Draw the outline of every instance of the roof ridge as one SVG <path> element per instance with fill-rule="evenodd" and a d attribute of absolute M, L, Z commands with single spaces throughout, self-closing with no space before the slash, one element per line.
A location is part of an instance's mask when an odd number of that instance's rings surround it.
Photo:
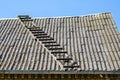
<path fill-rule="evenodd" d="M 78 15 L 74 16 L 76 15 L 66 16 L 55 16 L 51 17 L 53 16 L 49 17 L 33 17 L 33 19 L 38 18 L 42 19 L 45 18 L 59 18 L 72 17 L 82 17 L 87 16 L 94 15 L 107 14 L 111 14 L 111 12 L 102 12 L 104 13 L 100 13 L 90 14 L 82 15 Z"/>

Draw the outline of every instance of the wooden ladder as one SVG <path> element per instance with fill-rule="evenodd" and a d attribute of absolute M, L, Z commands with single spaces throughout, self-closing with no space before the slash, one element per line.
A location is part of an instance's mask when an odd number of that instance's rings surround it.
<path fill-rule="evenodd" d="M 39 27 L 37 26 L 33 23 L 33 19 L 27 15 L 19 15 L 18 17 L 20 20 L 24 25 L 28 30 L 29 28 L 29 30 L 34 36 L 36 41 L 39 41 L 43 43 L 41 44 L 45 44 L 44 45 L 51 53 L 52 54 L 53 54 L 57 61 L 58 61 L 62 64 L 65 71 L 72 70 L 78 70 L 79 67 L 80 69 L 80 67 L 77 62 L 72 59 L 68 54 L 68 52 L 64 50 L 64 48 L 59 45 L 61 44 L 56 44 L 58 43 L 54 40 L 55 39 L 51 37 L 46 33 Z"/>

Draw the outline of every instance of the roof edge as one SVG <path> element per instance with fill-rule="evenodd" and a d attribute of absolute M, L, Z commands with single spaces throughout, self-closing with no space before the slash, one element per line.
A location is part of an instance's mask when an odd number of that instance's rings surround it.
<path fill-rule="evenodd" d="M 0 18 L 0 20 L 4 20 L 11 19 L 18 19 L 16 18 Z"/>
<path fill-rule="evenodd" d="M 120 74 L 120 71 L 71 71 L 73 70 L 69 71 L 60 71 L 56 70 L 58 71 L 52 70 L 45 70 L 47 71 L 43 70 L 0 70 L 0 74 Z"/>
<path fill-rule="evenodd" d="M 66 16 L 55 16 L 51 17 L 53 16 L 49 17 L 33 17 L 33 19 L 38 18 L 42 19 L 45 18 L 59 18 L 72 17 L 81 17 L 93 15 L 106 14 L 111 14 L 111 12 L 101 12 L 103 13 L 98 13 L 88 14 L 82 15 L 78 15 Z"/>
<path fill-rule="evenodd" d="M 53 16 L 49 17 L 33 17 L 33 19 L 38 18 L 42 19 L 45 18 L 59 18 L 72 17 L 76 17 L 77 16 L 82 17 L 92 15 L 107 14 L 111 14 L 111 12 L 103 12 L 101 13 L 95 13 L 91 14 L 79 15 L 66 16 L 55 16 L 51 17 Z M 13 19 L 19 19 L 17 18 L 0 18 L 0 20 Z"/>

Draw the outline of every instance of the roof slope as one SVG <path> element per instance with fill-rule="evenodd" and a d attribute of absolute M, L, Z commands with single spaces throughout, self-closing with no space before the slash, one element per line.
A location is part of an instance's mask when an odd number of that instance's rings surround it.
<path fill-rule="evenodd" d="M 56 60 L 53 60 L 52 56 L 50 56 L 48 51 L 46 50 L 42 44 L 36 41 L 35 40 L 32 34 L 24 27 L 22 25 L 17 19 L 10 19 L 6 20 L 0 20 L 0 33 L 1 31 L 0 36 L 0 53 L 2 57 L 0 60 L 0 70 L 59 70 L 60 68 L 60 66 L 54 61 Z"/>
<path fill-rule="evenodd" d="M 118 71 L 120 68 L 120 36 L 115 24 L 111 15 L 111 13 L 104 13 L 100 14 L 91 15 L 83 16 L 66 17 L 50 18 L 36 18 L 34 19 L 34 23 L 43 30 L 56 40 L 58 44 L 59 44 L 65 49 L 63 50 L 67 50 L 69 55 L 73 58 L 73 60 L 77 61 L 80 66 L 80 69 L 83 71 Z M 20 23 L 18 19 L 8 19 L 4 20 L 0 20 L 0 53 L 2 57 L 0 63 L 0 70 L 61 70 L 61 68 L 58 62 L 54 60 L 54 59 L 50 54 L 48 50 L 42 45 L 43 44 L 35 40 L 33 34 L 23 26 L 22 27 L 21 21 Z"/>

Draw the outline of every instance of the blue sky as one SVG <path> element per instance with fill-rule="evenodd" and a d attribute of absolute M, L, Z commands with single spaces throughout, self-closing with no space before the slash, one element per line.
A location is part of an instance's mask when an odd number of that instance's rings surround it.
<path fill-rule="evenodd" d="M 119 30 L 120 33 L 120 9 L 119 11 L 120 0 L 1 0 L 0 3 L 0 18 L 15 18 L 17 15 L 22 14 L 27 14 L 33 17 L 47 17 L 64 16 L 75 16 L 91 14 L 106 12 L 112 12 L 112 14 Z"/>

